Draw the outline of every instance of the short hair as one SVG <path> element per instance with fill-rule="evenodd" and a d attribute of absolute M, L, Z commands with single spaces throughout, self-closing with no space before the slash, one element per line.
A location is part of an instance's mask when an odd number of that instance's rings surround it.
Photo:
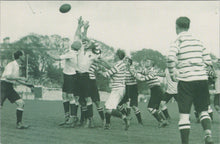
<path fill-rule="evenodd" d="M 152 59 L 146 59 L 146 61 L 150 61 L 151 64 L 154 68 L 155 64 L 155 61 Z"/>
<path fill-rule="evenodd" d="M 186 29 L 189 29 L 190 25 L 190 19 L 187 17 L 179 17 L 176 21 L 176 25 L 178 25 L 178 27 Z"/>
<path fill-rule="evenodd" d="M 116 52 L 116 54 L 119 58 L 121 61 L 125 56 L 125 51 L 120 49 L 119 48 Z"/>
<path fill-rule="evenodd" d="M 82 45 L 80 41 L 74 41 L 71 46 L 71 49 L 78 51 L 81 47 Z"/>
<path fill-rule="evenodd" d="M 101 54 L 101 50 L 98 43 L 93 42 L 91 41 L 88 47 L 87 46 L 85 50 L 88 51 L 86 50 L 90 50 L 93 52 L 91 53 L 97 54 Z"/>
<path fill-rule="evenodd" d="M 15 60 L 19 59 L 20 56 L 23 56 L 23 51 L 19 50 L 14 53 L 14 58 Z"/>
<path fill-rule="evenodd" d="M 128 57 L 126 57 L 129 64 L 130 65 L 134 64 L 133 63 L 132 59 Z"/>

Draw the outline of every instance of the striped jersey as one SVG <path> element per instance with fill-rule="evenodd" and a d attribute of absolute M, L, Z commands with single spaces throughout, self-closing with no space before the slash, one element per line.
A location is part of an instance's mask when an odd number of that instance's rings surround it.
<path fill-rule="evenodd" d="M 151 88 L 155 86 L 160 86 L 160 81 L 157 76 L 154 76 L 153 78 L 146 81 L 147 84 L 149 88 Z M 156 72 L 153 67 L 149 67 L 151 68 L 144 69 L 143 72 L 144 75 L 152 75 L 156 74 Z"/>
<path fill-rule="evenodd" d="M 129 70 L 126 70 L 126 85 L 133 85 L 137 84 L 137 80 L 136 79 L 131 73 Z M 130 67 L 130 69 L 135 69 L 132 67 Z"/>
<path fill-rule="evenodd" d="M 121 87 L 125 87 L 126 70 L 126 66 L 124 62 L 122 61 L 124 60 L 121 60 L 117 62 L 111 69 L 107 70 L 104 74 L 104 76 L 111 78 L 111 85 L 112 89 L 116 89 Z"/>
<path fill-rule="evenodd" d="M 171 77 L 170 76 L 169 70 L 167 68 L 165 71 L 165 77 L 167 84 L 167 88 L 166 92 L 169 94 L 177 94 L 177 82 L 172 81 Z"/>
<path fill-rule="evenodd" d="M 99 68 L 97 63 L 95 62 L 93 62 L 90 67 L 89 70 L 89 78 L 92 79 L 96 79 L 96 77 L 95 73 Z"/>
<path fill-rule="evenodd" d="M 154 86 L 160 86 L 160 82 L 159 79 L 154 75 L 156 74 L 154 70 L 152 69 L 154 68 L 152 68 L 148 70 L 146 69 L 141 72 L 137 72 L 134 70 L 130 70 L 130 71 L 134 77 L 138 80 L 142 81 L 146 81 L 146 82 L 150 89 L 151 88 Z"/>
<path fill-rule="evenodd" d="M 173 68 L 176 66 L 178 72 L 177 79 L 183 81 L 184 81 L 207 80 L 208 78 L 206 69 L 206 65 L 210 65 L 212 64 L 210 56 L 207 50 L 201 41 L 193 36 L 188 32 L 181 32 L 177 37 L 177 38 L 171 46 L 169 51 L 168 58 L 169 58 L 168 62 L 168 66 L 170 74 L 173 75 L 174 73 Z"/>

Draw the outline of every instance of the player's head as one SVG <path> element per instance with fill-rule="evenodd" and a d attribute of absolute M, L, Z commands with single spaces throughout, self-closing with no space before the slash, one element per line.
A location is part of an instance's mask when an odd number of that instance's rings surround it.
<path fill-rule="evenodd" d="M 87 38 L 83 38 L 82 41 L 82 43 L 83 47 L 87 48 L 89 46 L 90 42 L 91 41 Z"/>
<path fill-rule="evenodd" d="M 91 50 L 93 54 L 100 55 L 101 53 L 100 45 L 99 44 L 94 42 L 95 41 L 91 41 L 86 49 L 86 51 Z"/>
<path fill-rule="evenodd" d="M 149 59 L 147 59 L 145 64 L 147 68 L 148 67 L 154 67 L 154 65 L 155 65 L 153 60 Z"/>
<path fill-rule="evenodd" d="M 116 52 L 115 57 L 115 61 L 121 60 L 124 59 L 125 55 L 125 51 L 120 49 L 119 48 Z"/>
<path fill-rule="evenodd" d="M 178 34 L 183 31 L 188 31 L 188 30 L 190 27 L 190 19 L 187 17 L 179 17 L 176 21 L 176 33 Z"/>
<path fill-rule="evenodd" d="M 80 41 L 74 41 L 71 46 L 71 49 L 77 51 L 81 48 L 82 45 Z"/>
<path fill-rule="evenodd" d="M 24 57 L 24 52 L 21 50 L 16 51 L 13 55 L 14 55 L 14 59 L 19 62 L 23 62 L 25 58 Z"/>
<path fill-rule="evenodd" d="M 126 56 L 125 60 L 127 64 L 131 66 L 133 62 L 131 58 L 127 57 Z"/>

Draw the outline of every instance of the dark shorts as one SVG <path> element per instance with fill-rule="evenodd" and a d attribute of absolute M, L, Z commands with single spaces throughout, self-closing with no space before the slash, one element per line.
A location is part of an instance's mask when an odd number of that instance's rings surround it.
<path fill-rule="evenodd" d="M 138 106 L 138 89 L 137 84 L 135 85 L 126 85 L 126 96 L 127 94 L 130 99 L 130 106 Z"/>
<path fill-rule="evenodd" d="M 138 89 L 137 84 L 133 85 L 126 85 L 126 88 L 125 95 L 119 104 L 120 105 L 121 105 L 128 102 L 130 98 L 130 106 L 138 106 Z"/>
<path fill-rule="evenodd" d="M 159 106 L 163 96 L 163 94 L 162 90 L 160 86 L 155 86 L 150 89 L 151 93 L 150 100 L 149 98 L 148 108 L 159 109 Z"/>
<path fill-rule="evenodd" d="M 75 94 L 76 92 L 76 85 L 77 87 L 76 80 L 76 74 L 72 75 L 63 74 L 64 81 L 63 84 L 62 91 L 67 93 L 71 93 Z"/>
<path fill-rule="evenodd" d="M 1 93 L 1 105 L 3 105 L 3 104 L 6 99 L 6 98 L 12 103 L 14 103 L 16 100 L 21 99 L 21 98 L 18 93 L 14 90 L 13 85 L 13 84 L 8 82 L 2 81 L 1 82 L 1 91 L 0 89 Z"/>
<path fill-rule="evenodd" d="M 77 87 L 75 88 L 77 88 L 76 92 L 77 90 L 77 94 L 79 97 L 79 102 L 82 104 L 86 103 L 85 102 L 85 98 L 90 97 L 90 92 L 89 94 L 90 87 L 89 89 L 90 83 L 89 85 L 90 80 L 89 77 L 89 73 L 77 73 Z"/>
<path fill-rule="evenodd" d="M 215 94 L 214 99 L 214 106 L 218 105 L 219 107 L 220 105 L 220 94 Z"/>
<path fill-rule="evenodd" d="M 195 110 L 196 111 L 199 113 L 202 111 L 206 111 L 208 110 L 208 106 L 210 102 L 210 98 L 208 86 L 208 81 L 206 80 L 198 80 L 200 81 L 195 81 L 189 82 L 179 81 L 178 84 L 178 101 L 179 112 L 182 113 L 189 114 L 191 109 L 192 104 L 194 104 Z"/>
<path fill-rule="evenodd" d="M 177 102 L 177 94 L 170 94 L 166 92 L 166 94 L 165 92 L 162 98 L 163 101 L 166 101 L 167 104 L 173 96 Z"/>
<path fill-rule="evenodd" d="M 100 101 L 100 97 L 97 86 L 96 81 L 95 79 L 90 79 L 90 81 L 89 85 L 90 83 L 89 90 L 90 88 L 89 92 L 91 96 L 92 101 L 95 102 Z"/>

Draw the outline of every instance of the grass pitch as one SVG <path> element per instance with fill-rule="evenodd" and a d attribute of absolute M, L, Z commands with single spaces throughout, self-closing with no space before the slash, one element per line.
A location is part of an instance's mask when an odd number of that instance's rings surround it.
<path fill-rule="evenodd" d="M 122 120 L 112 117 L 111 120 L 111 130 L 103 130 L 100 118 L 94 105 L 94 118 L 96 127 L 91 129 L 85 128 L 67 128 L 59 127 L 58 124 L 64 120 L 64 114 L 62 105 L 62 101 L 49 101 L 29 100 L 25 100 L 26 103 L 23 118 L 23 122 L 32 126 L 26 130 L 19 130 L 15 128 L 16 118 L 15 114 L 16 104 L 10 104 L 7 100 L 1 110 L 1 144 L 180 144 L 180 140 L 179 131 L 177 126 L 179 117 L 176 103 L 169 103 L 168 106 L 169 112 L 172 118 L 172 120 L 169 126 L 165 128 L 157 128 L 158 123 L 154 119 L 147 110 L 147 103 L 139 103 L 139 107 L 142 113 L 143 123 L 144 121 L 144 126 L 138 126 L 136 118 L 132 111 L 132 116 L 131 125 L 128 131 L 123 130 L 124 126 Z M 197 124 L 193 114 L 191 114 L 191 123 L 190 144 L 203 144 L 203 131 L 201 125 Z M 213 136 L 216 144 L 220 144 L 220 119 L 218 115 L 214 109 L 214 121 L 212 126 Z"/>

